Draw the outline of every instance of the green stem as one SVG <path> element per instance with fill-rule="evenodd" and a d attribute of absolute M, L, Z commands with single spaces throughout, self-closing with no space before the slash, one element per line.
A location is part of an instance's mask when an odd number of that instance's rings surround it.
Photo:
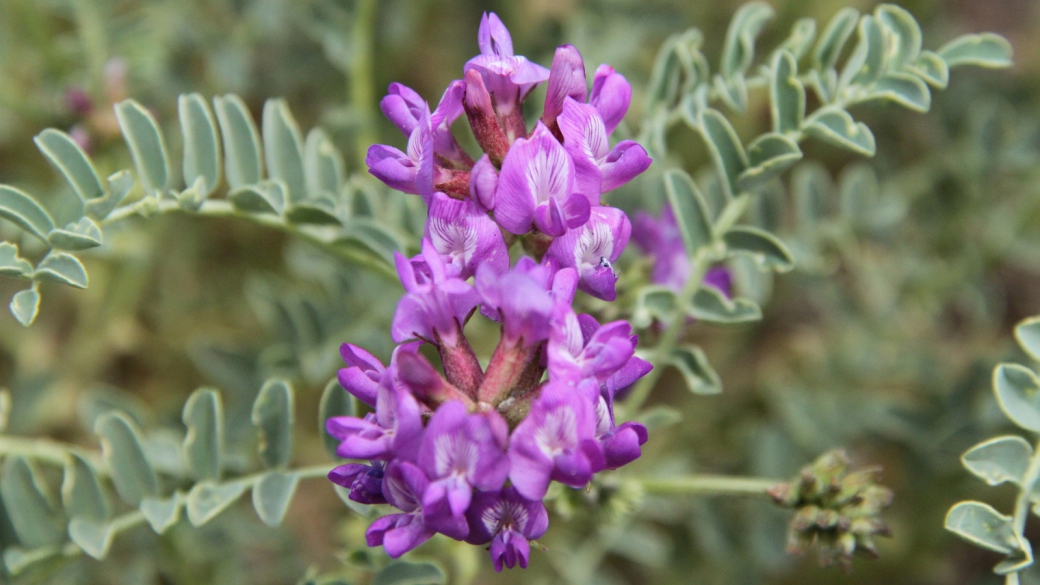
<path fill-rule="evenodd" d="M 768 497 L 768 490 L 782 481 L 762 478 L 710 475 L 698 475 L 674 478 L 648 479 L 641 480 L 641 484 L 646 493 L 661 495 L 713 495 L 736 496 L 755 496 Z"/>
<path fill-rule="evenodd" d="M 352 33 L 352 58 L 349 71 L 350 100 L 353 110 L 358 113 L 361 121 L 358 136 L 358 143 L 361 147 L 356 152 L 358 168 L 366 168 L 365 161 L 367 146 L 376 143 L 375 120 L 375 96 L 373 74 L 373 33 L 378 12 L 378 4 L 376 0 L 358 0 Z"/>
<path fill-rule="evenodd" d="M 1036 485 L 1040 478 L 1040 440 L 1034 449 L 1034 454 L 1023 478 L 1021 489 L 1016 501 L 1013 517 L 1013 530 L 1018 535 L 1023 535 L 1030 508 L 1031 496 Z M 1006 574 L 1005 579 L 1005 585 L 1019 585 L 1018 571 Z"/>

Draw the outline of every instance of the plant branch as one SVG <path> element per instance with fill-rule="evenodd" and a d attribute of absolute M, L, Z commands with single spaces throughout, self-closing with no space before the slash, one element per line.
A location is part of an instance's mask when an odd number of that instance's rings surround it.
<path fill-rule="evenodd" d="M 769 497 L 768 490 L 781 482 L 780 480 L 762 478 L 696 474 L 688 476 L 673 478 L 653 478 L 641 480 L 641 485 L 646 493 L 661 495 L 713 495 L 736 496 L 752 496 Z"/>

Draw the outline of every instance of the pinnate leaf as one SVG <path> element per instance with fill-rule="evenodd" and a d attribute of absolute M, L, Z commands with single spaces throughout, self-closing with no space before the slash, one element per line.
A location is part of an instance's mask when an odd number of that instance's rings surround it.
<path fill-rule="evenodd" d="M 1006 416 L 1021 428 L 1040 433 L 1040 381 L 1032 370 L 1017 364 L 1001 364 L 995 368 L 993 376 L 993 386 L 999 404 Z"/>

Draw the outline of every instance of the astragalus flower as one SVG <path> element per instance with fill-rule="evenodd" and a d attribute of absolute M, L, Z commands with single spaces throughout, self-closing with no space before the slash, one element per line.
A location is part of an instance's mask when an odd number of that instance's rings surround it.
<path fill-rule="evenodd" d="M 611 147 L 608 138 L 626 112 L 632 93 L 627 81 L 606 64 L 598 67 L 590 93 L 581 54 L 570 44 L 557 48 L 551 71 L 514 54 L 510 33 L 495 14 L 484 14 L 479 31 L 480 55 L 466 63 L 463 79 L 450 83 L 435 111 L 413 90 L 395 82 L 380 107 L 408 139 L 407 152 L 379 144 L 369 149 L 370 172 L 396 190 L 419 194 L 429 208 L 420 254 L 395 256 L 397 271 L 404 290 L 390 330 L 397 344 L 388 366 L 360 347 L 344 343 L 340 385 L 375 411 L 360 417 L 333 417 L 327 425 L 348 462 L 332 470 L 329 479 L 350 490 L 350 499 L 362 503 L 389 503 L 401 512 L 379 518 L 366 533 L 369 546 L 381 545 L 395 559 L 437 534 L 488 547 L 495 569 L 528 565 L 530 543 L 546 531 L 549 519 L 542 501 L 552 480 L 577 489 L 586 486 L 597 472 L 618 467 L 638 458 L 648 433 L 638 422 L 615 423 L 613 404 L 618 395 L 650 370 L 649 364 L 634 355 L 638 340 L 625 320 L 600 325 L 592 316 L 576 314 L 572 306 L 578 289 L 608 302 L 616 297 L 617 263 L 633 231 L 625 213 L 602 202 L 602 194 L 632 179 L 651 164 L 643 148 L 630 140 Z M 500 326 L 499 341 L 483 365 L 465 334 L 467 322 L 478 314 Z M 549 80 L 543 117 L 529 131 L 520 108 L 534 86 Z M 471 158 L 451 133 L 451 125 L 463 112 L 483 153 Z M 518 241 L 528 253 L 510 266 L 509 247 Z M 440 356 L 441 371 L 423 355 L 422 346 L 432 346 Z"/>

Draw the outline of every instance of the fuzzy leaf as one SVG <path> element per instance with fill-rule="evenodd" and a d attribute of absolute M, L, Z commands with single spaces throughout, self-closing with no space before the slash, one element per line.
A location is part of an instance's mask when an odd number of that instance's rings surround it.
<path fill-rule="evenodd" d="M 877 7 L 874 14 L 878 23 L 889 32 L 889 41 L 886 54 L 886 60 L 891 68 L 901 68 L 905 65 L 914 61 L 919 55 L 922 45 L 922 35 L 920 27 L 914 17 L 907 10 L 892 4 L 884 4 Z"/>
<path fill-rule="evenodd" d="M 271 99 L 265 103 L 262 122 L 264 147 L 269 177 L 283 181 L 287 188 L 287 201 L 294 202 L 302 200 L 306 194 L 306 183 L 303 159 L 303 148 L 300 130 L 285 101 L 280 99 Z"/>
<path fill-rule="evenodd" d="M 973 447 L 961 456 L 961 461 L 967 469 L 990 485 L 997 485 L 1009 481 L 1020 486 L 1028 468 L 1033 454 L 1030 444 L 1020 437 L 1011 435 L 999 437 L 988 440 Z"/>
<path fill-rule="evenodd" d="M 75 256 L 62 252 L 51 251 L 38 265 L 33 274 L 34 280 L 48 280 L 61 283 L 78 288 L 85 289 L 88 285 L 88 277 L 85 269 L 82 264 Z"/>
<path fill-rule="evenodd" d="M 836 107 L 826 107 L 818 110 L 806 120 L 806 131 L 812 136 L 848 150 L 870 157 L 876 153 L 876 144 L 873 134 L 865 124 L 855 121 L 847 111 Z"/>
<path fill-rule="evenodd" d="M 746 72 L 752 63 L 754 56 L 754 48 L 755 40 L 764 26 L 774 15 L 773 8 L 764 2 L 756 1 L 743 5 L 735 14 L 728 29 L 722 53 L 720 68 L 721 74 L 728 79 L 739 73 Z"/>
<path fill-rule="evenodd" d="M 794 266 L 794 260 L 786 245 L 773 235 L 763 230 L 748 226 L 735 226 L 723 234 L 723 240 L 726 244 L 729 253 L 747 255 L 754 259 L 761 269 L 770 270 L 781 273 L 790 271 Z"/>
<path fill-rule="evenodd" d="M 326 194 L 306 200 L 299 203 L 290 205 L 285 212 L 285 218 L 292 223 L 328 225 L 343 225 L 337 214 L 336 201 Z"/>
<path fill-rule="evenodd" d="M 341 236 L 334 242 L 338 246 L 360 248 L 371 254 L 375 255 L 389 266 L 393 266 L 394 251 L 403 251 L 405 246 L 396 235 L 391 232 L 385 227 L 374 221 L 365 219 L 353 219 L 345 225 Z"/>
<path fill-rule="evenodd" d="M 139 177 L 146 192 L 164 191 L 170 187 L 169 160 L 163 137 L 158 124 L 150 112 L 134 100 L 125 100 L 115 105 L 116 115 L 125 140 L 131 153 Z"/>
<path fill-rule="evenodd" d="M 102 198 L 89 200 L 84 204 L 84 211 L 86 215 L 96 220 L 101 220 L 105 218 L 123 201 L 133 188 L 135 184 L 132 174 L 128 171 L 120 171 L 108 177 L 108 191 Z"/>
<path fill-rule="evenodd" d="M 112 543 L 115 532 L 112 525 L 103 521 L 96 521 L 81 517 L 76 517 L 71 520 L 68 527 L 69 538 L 88 555 L 97 560 L 102 560 L 106 557 Z"/>
<path fill-rule="evenodd" d="M 1040 317 L 1033 317 L 1020 322 L 1015 328 L 1014 334 L 1021 348 L 1034 360 L 1040 361 Z"/>
<path fill-rule="evenodd" d="M 294 425 L 294 394 L 292 386 L 285 380 L 269 380 L 262 387 L 254 403 L 252 413 L 252 422 L 257 428 L 259 439 L 258 448 L 260 459 L 266 469 L 284 469 L 289 463 L 292 456 L 292 437 Z"/>
<path fill-rule="evenodd" d="M 96 522 L 103 522 L 109 520 L 111 508 L 106 495 L 101 485 L 93 466 L 77 453 L 72 453 L 70 459 L 66 462 L 61 490 L 62 501 L 67 515 L 71 518 L 80 518 Z"/>
<path fill-rule="evenodd" d="M 221 130 L 225 160 L 225 170 L 229 186 L 233 190 L 262 181 L 264 171 L 262 150 L 259 133 L 247 106 L 238 95 L 229 94 L 214 98 L 214 106 Z"/>
<path fill-rule="evenodd" d="M 689 256 L 694 257 L 701 248 L 711 245 L 714 240 L 714 230 L 704 196 L 691 178 L 684 171 L 677 169 L 669 169 L 664 174 L 664 181 L 666 193 Z"/>
<path fill-rule="evenodd" d="M 10 303 L 9 308 L 12 314 L 23 326 L 28 327 L 33 323 L 38 314 L 40 300 L 40 296 L 38 292 L 35 288 L 30 288 L 19 292 L 14 295 Z"/>
<path fill-rule="evenodd" d="M 806 54 L 816 37 L 816 20 L 812 18 L 801 18 L 795 22 L 792 26 L 791 32 L 786 40 L 778 47 L 778 51 L 781 50 L 787 51 L 793 55 L 795 59 L 799 59 Z"/>
<path fill-rule="evenodd" d="M 49 214 L 34 198 L 22 191 L 13 187 L 5 185 L 0 185 L 0 217 L 12 222 L 22 229 L 45 241 L 48 233 L 54 229 L 54 222 Z"/>
<path fill-rule="evenodd" d="M 28 548 L 35 548 L 62 542 L 64 538 L 64 531 L 59 526 L 47 492 L 46 485 L 29 461 L 20 455 L 6 457 L 0 472 L 0 490 L 8 516 L 21 543 Z"/>
<path fill-rule="evenodd" d="M 272 213 L 280 216 L 286 204 L 286 187 L 281 181 L 262 181 L 256 184 L 244 186 L 229 193 L 228 197 L 234 207 L 240 211 L 256 213 Z"/>
<path fill-rule="evenodd" d="M 779 51 L 774 56 L 771 66 L 770 95 L 770 107 L 772 116 L 774 132 L 779 133 L 796 132 L 800 130 L 805 115 L 806 101 L 805 88 L 799 79 L 796 59 L 789 51 Z"/>
<path fill-rule="evenodd" d="M 878 80 L 870 94 L 868 99 L 881 99 L 894 102 L 910 110 L 923 113 L 929 110 L 931 103 L 931 93 L 925 82 L 917 76 L 907 73 L 889 73 Z"/>
<path fill-rule="evenodd" d="M 56 545 L 48 545 L 46 546 L 28 550 L 15 546 L 10 546 L 3 550 L 3 561 L 8 573 L 13 576 L 18 575 L 31 565 L 59 555 L 62 550 Z"/>
<path fill-rule="evenodd" d="M 670 106 L 678 99 L 680 87 L 682 68 L 678 45 L 678 36 L 674 36 L 666 40 L 659 51 L 652 70 L 647 92 L 648 98 L 648 111 L 652 111 L 658 106 Z"/>
<path fill-rule="evenodd" d="M 294 473 L 268 472 L 260 478 L 253 488 L 252 493 L 252 499 L 255 510 L 262 521 L 269 526 L 276 527 L 281 523 L 293 498 L 299 479 L 298 475 Z"/>
<path fill-rule="evenodd" d="M 182 413 L 182 420 L 188 430 L 183 443 L 183 452 L 192 476 L 195 480 L 219 480 L 221 473 L 224 436 L 224 421 L 222 401 L 220 395 L 216 390 L 208 388 L 199 388 L 189 397 L 184 406 Z"/>
<path fill-rule="evenodd" d="M 323 130 L 319 128 L 314 128 L 308 133 L 305 144 L 305 166 L 307 189 L 308 196 L 312 198 L 325 194 L 335 195 L 339 193 L 340 187 L 344 182 L 344 164 L 342 155 L 331 142 Z"/>
<path fill-rule="evenodd" d="M 750 322 L 761 320 L 762 314 L 758 305 L 751 300 L 743 298 L 729 299 L 720 291 L 713 287 L 703 286 L 697 290 L 687 310 L 687 315 L 695 319 L 707 322 L 721 324 L 734 324 Z"/>
<path fill-rule="evenodd" d="M 633 313 L 632 320 L 637 327 L 644 328 L 648 327 L 656 320 L 666 323 L 672 319 L 677 307 L 676 291 L 666 287 L 657 285 L 648 285 L 639 290 Z"/>
<path fill-rule="evenodd" d="M 1019 543 L 1011 523 L 1011 517 L 1003 515 L 987 504 L 975 501 L 963 501 L 953 506 L 949 511 L 945 520 L 945 528 L 950 531 L 975 545 L 986 549 L 1005 554 L 1010 554 L 1019 548 Z"/>
<path fill-rule="evenodd" d="M 158 481 L 155 472 L 146 458 L 140 442 L 140 433 L 136 425 L 126 414 L 116 411 L 110 411 L 98 417 L 94 430 L 101 439 L 103 458 L 111 472 L 111 476 L 117 492 L 126 503 L 136 507 L 144 497 L 155 496 L 158 492 Z"/>
<path fill-rule="evenodd" d="M 76 222 L 67 224 L 64 229 L 55 229 L 48 234 L 47 241 L 52 247 L 65 250 L 79 250 L 93 248 L 101 245 L 103 237 L 99 226 L 86 216 Z"/>
<path fill-rule="evenodd" d="M 854 51 L 847 61 L 842 71 L 839 81 L 839 87 L 845 88 L 851 85 L 857 85 L 866 86 L 879 79 L 884 71 L 886 51 L 883 33 L 875 18 L 870 15 L 865 15 L 860 19 L 858 29 L 858 41 Z"/>
<path fill-rule="evenodd" d="M 31 263 L 19 256 L 19 250 L 16 244 L 8 242 L 0 242 L 0 275 L 6 276 L 23 278 L 31 275 L 33 271 L 33 267 Z"/>
<path fill-rule="evenodd" d="M 204 198 L 213 193 L 221 179 L 221 147 L 214 115 L 205 99 L 197 93 L 178 96 L 179 118 L 184 141 L 183 179 L 186 185 L 194 185 L 200 177 L 203 181 L 199 194 Z"/>
<path fill-rule="evenodd" d="M 738 182 L 739 175 L 746 169 L 748 163 L 747 158 L 740 140 L 729 121 L 718 111 L 711 109 L 706 109 L 701 114 L 696 128 L 704 138 L 719 176 L 723 178 L 722 185 L 728 199 L 739 193 Z"/>
<path fill-rule="evenodd" d="M 813 52 L 813 59 L 816 70 L 826 70 L 834 68 L 846 43 L 855 29 L 859 18 L 859 13 L 856 9 L 849 7 L 838 11 L 831 19 L 821 35 Z"/>
<path fill-rule="evenodd" d="M 221 484 L 217 484 L 207 481 L 196 483 L 188 493 L 186 501 L 186 508 L 189 521 L 195 527 L 201 526 L 208 522 L 238 500 L 244 492 L 247 486 L 244 482 L 237 481 Z"/>
<path fill-rule="evenodd" d="M 1002 36 L 992 33 L 963 35 L 947 43 L 936 52 L 947 64 L 951 68 L 964 65 L 972 65 L 990 68 L 1004 68 L 1012 65 L 1012 45 Z"/>
<path fill-rule="evenodd" d="M 336 452 L 339 442 L 326 431 L 326 424 L 329 418 L 340 416 L 356 416 L 357 412 L 356 399 L 341 386 L 337 379 L 333 379 L 326 386 L 319 401 L 318 431 L 323 440 L 327 452 L 334 457 L 338 457 Z"/>
<path fill-rule="evenodd" d="M 65 178 L 81 200 L 86 201 L 103 197 L 105 192 L 100 179 L 89 158 L 70 136 L 64 132 L 53 128 L 49 128 L 34 137 L 34 142 L 47 159 Z"/>
<path fill-rule="evenodd" d="M 684 345 L 674 349 L 668 359 L 668 363 L 673 366 L 682 374 L 688 390 L 695 394 L 704 395 L 717 394 L 722 391 L 721 379 L 709 363 L 706 356 L 701 348 L 691 345 Z"/>
<path fill-rule="evenodd" d="M 742 113 L 746 110 L 748 101 L 748 90 L 743 73 L 737 72 L 728 80 L 719 74 L 715 76 L 713 82 L 713 86 L 719 97 L 730 109 L 738 113 Z"/>
<path fill-rule="evenodd" d="M 446 578 L 442 570 L 434 564 L 428 563 L 413 563 L 402 561 L 393 561 L 377 573 L 372 580 L 372 585 L 442 585 L 446 582 Z"/>
<path fill-rule="evenodd" d="M 938 89 L 945 89 L 949 81 L 949 68 L 946 62 L 937 54 L 931 51 L 922 51 L 915 63 L 907 67 L 908 70 L 922 78 L 928 84 Z"/>
<path fill-rule="evenodd" d="M 802 159 L 803 153 L 795 141 L 781 134 L 769 133 L 760 136 L 748 146 L 749 167 L 740 174 L 738 181 L 739 188 L 743 191 L 748 191 L 761 186 L 781 174 Z"/>
<path fill-rule="evenodd" d="M 165 499 L 155 498 L 146 498 L 141 501 L 139 508 L 146 520 L 156 534 L 163 534 L 166 530 L 177 522 L 181 507 L 179 496 L 175 495 Z"/>
<path fill-rule="evenodd" d="M 1032 370 L 1016 364 L 1002 364 L 996 367 L 993 374 L 993 385 L 996 396 L 1001 408 L 1011 421 L 1024 429 L 1040 433 L 1040 381 Z"/>

